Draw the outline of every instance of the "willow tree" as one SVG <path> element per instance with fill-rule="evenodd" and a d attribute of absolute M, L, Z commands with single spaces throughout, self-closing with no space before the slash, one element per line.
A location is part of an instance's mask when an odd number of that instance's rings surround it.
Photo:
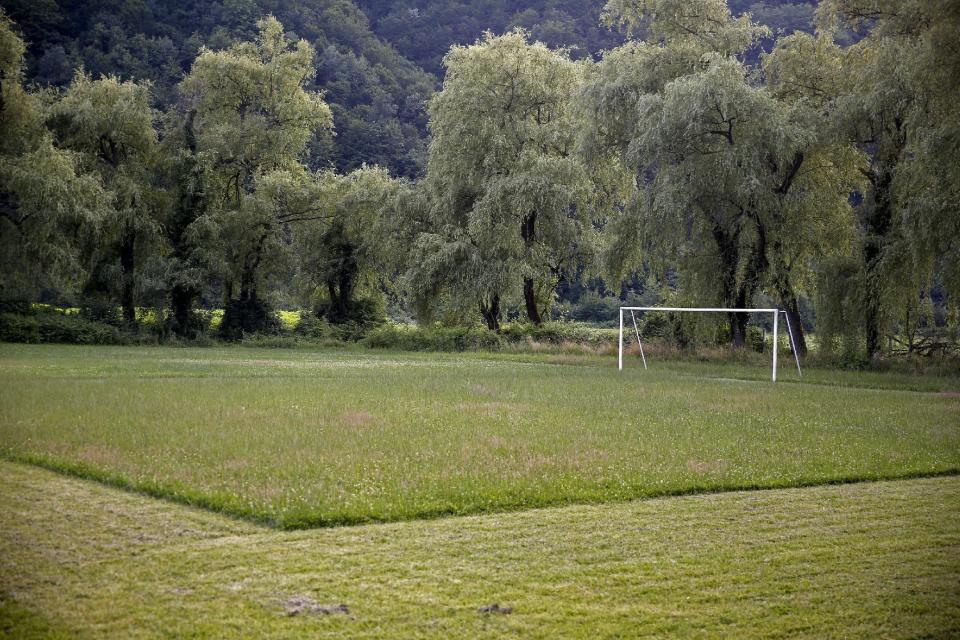
<path fill-rule="evenodd" d="M 611 273 L 621 275 L 644 260 L 679 264 L 684 284 L 694 295 L 711 297 L 728 307 L 749 308 L 755 295 L 768 289 L 788 312 L 801 353 L 806 351 L 797 297 L 797 278 L 804 259 L 823 249 L 824 239 L 841 239 L 851 220 L 847 197 L 855 177 L 856 155 L 819 133 L 816 114 L 804 105 L 791 104 L 752 80 L 749 69 L 737 58 L 766 31 L 743 18 L 733 19 L 723 0 L 704 0 L 694 3 L 660 0 L 646 2 L 614 2 L 608 5 L 612 18 L 635 28 L 646 25 L 647 41 L 633 42 L 606 56 L 583 94 L 596 124 L 585 131 L 584 149 L 591 157 L 612 151 L 634 174 L 636 193 L 613 224 L 607 263 Z M 734 347 L 745 344 L 747 315 L 728 314 L 730 337 Z"/>
<path fill-rule="evenodd" d="M 144 254 L 157 246 L 159 195 L 154 187 L 154 171 L 157 154 L 156 113 L 150 108 L 149 86 L 107 77 L 96 80 L 81 72 L 76 75 L 68 89 L 52 109 L 49 120 L 59 145 L 79 153 L 85 169 L 97 175 L 107 191 L 108 201 L 100 227 L 92 237 L 92 272 L 88 290 L 103 289 L 119 298 L 124 322 L 131 327 L 136 323 L 136 294 L 138 275 L 143 266 Z"/>
<path fill-rule="evenodd" d="M 478 304 L 487 326 L 497 330 L 505 297 L 520 291 L 527 316 L 532 323 L 541 323 L 544 306 L 551 301 L 558 273 L 591 243 L 592 190 L 587 168 L 575 152 L 575 136 L 578 125 L 570 102 L 584 75 L 585 65 L 572 61 L 564 51 L 554 51 L 539 43 L 529 43 L 526 32 L 516 31 L 498 37 L 488 34 L 472 46 L 452 48 L 444 60 L 447 71 L 443 89 L 429 102 L 431 141 L 426 180 L 431 199 L 432 231 L 418 240 L 413 280 L 421 280 L 420 291 L 432 295 L 443 291 Z"/>
<path fill-rule="evenodd" d="M 831 0 L 820 3 L 818 14 L 821 30 L 828 35 L 841 30 L 855 30 L 864 36 L 855 45 L 835 51 L 835 58 L 844 70 L 844 82 L 833 90 L 831 117 L 838 135 L 855 143 L 870 159 L 863 172 L 867 182 L 859 208 L 858 268 L 845 270 L 852 277 L 848 287 L 859 289 L 864 311 L 862 319 L 867 356 L 876 357 L 883 349 L 883 337 L 898 314 L 898 307 L 915 307 L 919 294 L 940 273 L 954 294 L 960 285 L 960 270 L 956 256 L 960 247 L 960 175 L 957 169 L 960 153 L 960 113 L 956 98 L 960 82 L 960 53 L 956 46 L 956 35 L 960 29 L 960 10 L 955 3 L 938 0 Z M 818 65 L 812 61 L 795 69 L 798 86 L 821 73 Z"/>
<path fill-rule="evenodd" d="M 315 73 L 313 48 L 306 41 L 288 42 L 280 22 L 271 17 L 258 21 L 259 35 L 255 41 L 238 44 L 224 51 L 202 50 L 180 89 L 187 111 L 193 111 L 193 127 L 198 153 L 203 155 L 209 168 L 205 187 L 210 198 L 208 220 L 219 229 L 218 255 L 227 308 L 223 328 L 234 333 L 262 329 L 270 318 L 257 292 L 263 273 L 289 245 L 284 236 L 290 225 L 324 215 L 314 207 L 293 210 L 274 206 L 256 195 L 268 176 L 270 184 L 299 182 L 302 186 L 310 178 L 301 165 L 310 141 L 332 129 L 332 113 L 320 94 L 306 90 Z"/>
<path fill-rule="evenodd" d="M 161 263 L 161 276 L 170 310 L 162 330 L 182 337 L 193 338 L 203 330 L 204 323 L 194 310 L 195 303 L 206 287 L 211 273 L 211 247 L 216 245 L 216 230 L 208 216 L 212 200 L 207 191 L 209 157 L 199 152 L 194 124 L 196 113 L 193 109 L 182 113 L 173 107 L 164 116 L 164 133 L 160 148 L 160 160 L 158 168 L 159 184 L 167 194 L 167 204 L 160 219 L 167 248 Z"/>
<path fill-rule="evenodd" d="M 102 190 L 96 177 L 82 172 L 78 155 L 55 146 L 51 135 L 45 126 L 46 103 L 23 88 L 24 50 L 23 40 L 15 33 L 13 24 L 0 8 L 0 300 L 24 300 L 30 298 L 41 286 L 78 284 L 84 272 L 77 241 L 78 232 L 97 223 L 103 203 Z"/>
<path fill-rule="evenodd" d="M 318 189 L 314 200 L 325 200 L 324 208 L 328 217 L 302 225 L 296 230 L 297 268 L 300 284 L 311 293 L 316 312 L 332 322 L 376 320 L 369 317 L 372 310 L 370 302 L 389 282 L 383 276 L 389 267 L 388 244 L 380 232 L 382 210 L 395 191 L 407 183 L 393 180 L 385 169 L 374 167 L 363 167 L 345 175 L 337 175 L 331 172 L 317 173 Z"/>

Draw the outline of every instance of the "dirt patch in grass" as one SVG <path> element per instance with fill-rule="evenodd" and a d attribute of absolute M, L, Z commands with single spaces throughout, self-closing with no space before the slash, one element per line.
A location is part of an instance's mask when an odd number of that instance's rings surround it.
<path fill-rule="evenodd" d="M 362 427 L 367 426 L 375 420 L 375 416 L 369 412 L 363 411 L 346 411 L 340 415 L 339 419 L 342 424 L 352 427 Z"/>
<path fill-rule="evenodd" d="M 729 465 L 723 460 L 716 460 L 712 461 L 693 459 L 686 460 L 686 468 L 690 471 L 699 475 L 705 475 L 713 473 L 720 473 L 726 470 Z"/>
<path fill-rule="evenodd" d="M 242 471 L 248 468 L 250 464 L 248 460 L 238 458 L 234 458 L 227 461 L 223 464 L 223 468 L 229 471 Z"/>
<path fill-rule="evenodd" d="M 349 606 L 343 603 L 335 605 L 321 604 L 317 602 L 311 597 L 303 595 L 295 595 L 286 599 L 282 602 L 285 615 L 289 616 L 310 615 L 329 615 L 338 614 L 349 615 Z"/>
<path fill-rule="evenodd" d="M 111 448 L 98 445 L 88 445 L 81 448 L 76 455 L 80 461 L 97 466 L 104 467 L 116 467 L 121 466 L 124 457 Z"/>
<path fill-rule="evenodd" d="M 486 396 L 492 395 L 496 392 L 492 387 L 481 384 L 474 383 L 470 385 L 471 392 L 477 395 Z"/>
<path fill-rule="evenodd" d="M 478 609 L 479 613 L 487 615 L 494 614 L 505 615 L 513 613 L 513 607 L 509 606 L 502 606 L 497 603 L 483 606 Z"/>
<path fill-rule="evenodd" d="M 938 397 L 951 398 L 960 398 L 960 392 L 940 392 L 934 395 Z"/>

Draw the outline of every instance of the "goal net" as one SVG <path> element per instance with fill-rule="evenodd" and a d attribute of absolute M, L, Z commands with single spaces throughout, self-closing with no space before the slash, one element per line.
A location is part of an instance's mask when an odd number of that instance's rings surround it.
<path fill-rule="evenodd" d="M 779 319 L 782 313 L 786 321 L 790 346 L 794 356 L 798 373 L 802 378 L 802 373 L 788 314 L 784 310 L 774 309 L 703 308 L 702 308 L 666 307 L 620 307 L 619 322 L 618 367 L 622 371 L 624 360 L 624 330 L 626 313 L 629 315 L 639 348 L 645 371 L 648 367 L 641 338 L 641 334 L 635 313 L 656 312 L 687 312 L 710 313 L 752 313 L 771 314 L 773 329 L 772 364 L 772 381 L 777 382 L 778 341 Z"/>

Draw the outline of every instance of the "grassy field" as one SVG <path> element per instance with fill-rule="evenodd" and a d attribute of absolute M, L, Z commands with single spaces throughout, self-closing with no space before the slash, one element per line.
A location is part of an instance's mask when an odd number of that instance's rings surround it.
<path fill-rule="evenodd" d="M 594 503 L 670 494 L 956 473 L 960 468 L 960 382 L 956 379 L 810 371 L 801 384 L 785 363 L 782 383 L 772 386 L 764 369 L 743 365 L 661 364 L 645 373 L 635 360 L 620 374 L 611 358 L 560 356 L 408 355 L 359 351 L 333 352 L 237 349 L 105 348 L 0 345 L 0 452 L 9 459 L 32 462 L 281 527 L 293 528 L 511 510 L 569 503 Z"/>
<path fill-rule="evenodd" d="M 27 466 L 0 462 L 0 638 L 343 638 L 605 638 L 609 637 L 760 638 L 956 638 L 960 627 L 960 477 L 695 496 L 311 531 L 280 532 Z M 496 603 L 500 612 L 480 612 Z"/>

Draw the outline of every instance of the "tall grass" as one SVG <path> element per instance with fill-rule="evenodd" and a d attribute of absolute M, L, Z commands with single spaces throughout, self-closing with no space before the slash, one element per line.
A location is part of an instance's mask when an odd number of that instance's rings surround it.
<path fill-rule="evenodd" d="M 924 394 L 895 388 L 958 389 L 956 379 L 928 380 L 820 371 L 808 385 L 783 369 L 784 384 L 771 385 L 766 367 L 663 362 L 645 373 L 634 359 L 618 374 L 614 359 L 595 356 L 475 355 L 292 351 L 241 349 L 99 348 L 4 345 L 0 347 L 0 452 L 5 455 L 286 527 L 314 526 L 515 509 L 573 502 L 599 502 L 647 496 L 740 488 L 775 487 L 956 472 L 960 467 L 960 400 L 948 394 Z"/>

